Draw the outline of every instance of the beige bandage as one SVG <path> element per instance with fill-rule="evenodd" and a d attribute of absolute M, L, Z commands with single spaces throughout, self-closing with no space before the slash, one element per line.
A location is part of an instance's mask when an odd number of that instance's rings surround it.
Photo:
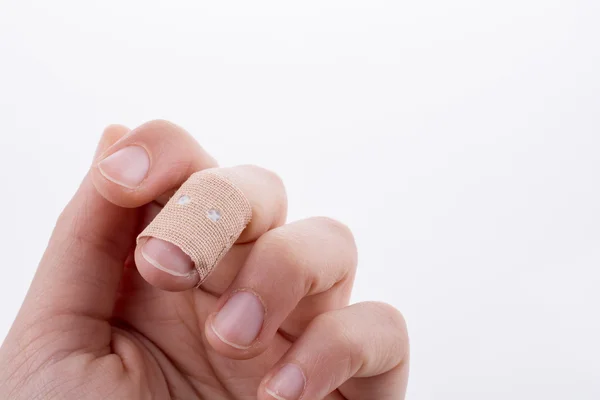
<path fill-rule="evenodd" d="M 224 255 L 231 247 L 251 220 L 252 209 L 250 204 L 240 189 L 234 185 L 230 179 L 224 176 L 223 169 L 218 173 L 210 169 L 193 174 L 180 188 L 143 232 L 138 237 L 138 241 L 145 237 L 154 237 L 174 244 L 190 257 L 199 275 L 199 285 L 204 281 Z"/>

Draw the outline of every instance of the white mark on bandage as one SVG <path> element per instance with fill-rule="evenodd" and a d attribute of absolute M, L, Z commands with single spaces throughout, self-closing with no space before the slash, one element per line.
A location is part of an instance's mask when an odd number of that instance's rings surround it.
<path fill-rule="evenodd" d="M 177 204 L 182 205 L 186 205 L 190 203 L 191 202 L 191 198 L 187 195 L 184 195 L 180 196 L 177 202 Z"/>
<path fill-rule="evenodd" d="M 207 213 L 208 218 L 214 222 L 218 222 L 221 218 L 221 214 L 220 211 L 214 209 L 210 209 Z"/>

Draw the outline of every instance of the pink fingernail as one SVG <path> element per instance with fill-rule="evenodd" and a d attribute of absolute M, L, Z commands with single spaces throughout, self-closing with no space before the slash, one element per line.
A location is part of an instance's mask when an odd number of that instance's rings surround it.
<path fill-rule="evenodd" d="M 128 146 L 118 151 L 101 161 L 98 165 L 99 170 L 105 178 L 121 186 L 131 189 L 133 189 L 140 185 L 147 175 L 150 167 L 150 159 L 148 154 L 145 149 L 139 146 Z"/>
<path fill-rule="evenodd" d="M 263 324 L 265 311 L 262 303 L 253 293 L 246 291 L 239 291 L 232 296 L 214 318 L 212 322 L 212 328 L 216 335 L 224 342 L 236 348 L 243 349 L 248 348 L 255 340 L 260 332 Z"/>
<path fill-rule="evenodd" d="M 303 392 L 306 384 L 306 379 L 301 369 L 296 364 L 286 364 L 278 371 L 276 375 L 269 380 L 266 390 L 269 395 L 278 400 L 295 400 L 299 399 Z"/>
<path fill-rule="evenodd" d="M 140 251 L 145 260 L 156 268 L 161 270 L 174 276 L 189 276 L 195 272 L 191 258 L 175 245 L 159 239 L 153 238 L 149 238 Z"/>

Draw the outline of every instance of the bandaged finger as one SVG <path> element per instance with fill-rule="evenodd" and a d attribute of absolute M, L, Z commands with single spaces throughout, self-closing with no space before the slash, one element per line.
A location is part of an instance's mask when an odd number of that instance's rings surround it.
<path fill-rule="evenodd" d="M 194 173 L 171 198 L 162 210 L 138 237 L 138 242 L 144 238 L 157 238 L 175 245 L 190 257 L 199 276 L 198 286 L 204 281 L 242 233 L 252 218 L 252 209 L 250 203 L 243 193 L 233 182 L 230 175 L 231 170 L 219 169 L 210 169 Z"/>

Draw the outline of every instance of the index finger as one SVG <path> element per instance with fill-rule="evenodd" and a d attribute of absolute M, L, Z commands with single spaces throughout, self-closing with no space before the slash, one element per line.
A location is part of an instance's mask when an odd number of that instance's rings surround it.
<path fill-rule="evenodd" d="M 287 205 L 284 187 L 280 179 L 270 171 L 254 166 L 240 166 L 231 168 L 210 169 L 196 174 L 185 183 L 164 209 L 142 234 L 139 239 L 135 257 L 139 272 L 148 282 L 162 289 L 178 291 L 189 289 L 203 281 L 235 242 L 240 243 L 252 242 L 269 230 L 281 225 L 285 220 Z"/>

